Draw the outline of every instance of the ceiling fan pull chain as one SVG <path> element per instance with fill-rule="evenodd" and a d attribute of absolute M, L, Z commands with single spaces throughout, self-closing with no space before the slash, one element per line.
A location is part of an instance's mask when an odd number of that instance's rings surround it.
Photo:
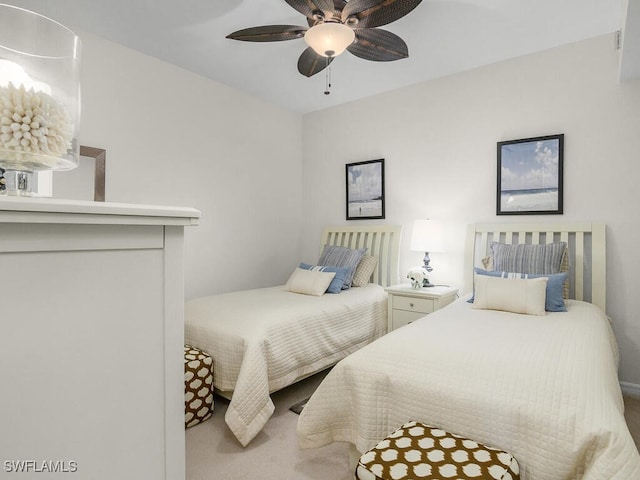
<path fill-rule="evenodd" d="M 330 94 L 331 82 L 331 72 L 330 61 L 330 57 L 326 57 L 326 84 L 324 93 L 325 95 L 329 95 Z"/>

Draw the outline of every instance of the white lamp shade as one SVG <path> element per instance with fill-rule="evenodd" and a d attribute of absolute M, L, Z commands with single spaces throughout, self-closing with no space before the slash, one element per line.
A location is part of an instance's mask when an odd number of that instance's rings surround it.
<path fill-rule="evenodd" d="M 444 238 L 442 224 L 436 221 L 427 219 L 425 220 L 418 220 L 414 221 L 410 246 L 410 250 L 414 251 L 429 252 L 440 252 L 444 251 Z"/>
<path fill-rule="evenodd" d="M 334 57 L 343 53 L 346 48 L 354 42 L 355 38 L 355 34 L 352 29 L 342 24 L 329 22 L 316 25 L 307 30 L 304 38 L 306 43 L 317 53 L 322 56 L 329 57 Z"/>

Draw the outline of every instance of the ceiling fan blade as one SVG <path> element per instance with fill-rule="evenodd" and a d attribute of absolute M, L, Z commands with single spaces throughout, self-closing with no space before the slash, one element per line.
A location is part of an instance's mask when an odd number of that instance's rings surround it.
<path fill-rule="evenodd" d="M 346 6 L 347 2 L 344 0 L 333 0 L 334 5 L 335 17 L 339 20 L 342 12 Z"/>
<path fill-rule="evenodd" d="M 266 26 L 252 27 L 236 31 L 226 36 L 226 38 L 243 41 L 262 42 L 282 41 L 295 39 L 303 37 L 308 28 L 303 26 L 283 25 L 268 25 Z"/>
<path fill-rule="evenodd" d="M 331 19 L 334 15 L 335 12 L 333 0 L 285 0 L 290 6 L 310 19 L 314 19 L 314 14 L 319 12 L 323 15 L 325 19 Z"/>
<path fill-rule="evenodd" d="M 419 5 L 422 0 L 349 0 L 341 15 L 342 22 L 352 25 L 355 28 L 368 28 L 380 26 L 393 22 L 406 15 Z"/>
<path fill-rule="evenodd" d="M 362 29 L 355 29 L 356 40 L 346 49 L 351 53 L 363 59 L 374 61 L 393 61 L 409 57 L 408 48 L 405 42 L 398 36 L 388 31 L 381 29 L 366 28 Z"/>
<path fill-rule="evenodd" d="M 333 57 L 325 57 L 318 54 L 309 46 L 301 55 L 298 60 L 298 71 L 303 75 L 310 77 L 323 70 L 333 61 Z"/>

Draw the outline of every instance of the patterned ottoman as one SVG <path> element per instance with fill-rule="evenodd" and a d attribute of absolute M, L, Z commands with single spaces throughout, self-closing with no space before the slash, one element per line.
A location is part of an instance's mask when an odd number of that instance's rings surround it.
<path fill-rule="evenodd" d="M 515 480 L 520 478 L 518 464 L 515 458 L 509 453 L 480 444 L 476 442 L 440 429 L 415 422 L 408 422 L 381 441 L 373 448 L 361 456 L 356 471 L 356 478 L 360 480 L 410 480 L 421 479 L 432 480 L 453 478 L 463 480 Z"/>
<path fill-rule="evenodd" d="M 185 344 L 184 349 L 185 377 L 185 428 L 193 426 L 210 418 L 213 412 L 214 403 L 213 398 L 213 361 L 210 356 L 196 348 Z"/>

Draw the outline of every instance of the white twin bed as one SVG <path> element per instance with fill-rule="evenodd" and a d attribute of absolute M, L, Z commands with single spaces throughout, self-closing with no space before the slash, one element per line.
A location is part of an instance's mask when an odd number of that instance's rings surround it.
<path fill-rule="evenodd" d="M 387 311 L 387 296 L 383 287 L 397 282 L 400 227 L 378 225 L 374 226 L 337 227 L 324 230 L 321 245 L 333 245 L 357 249 L 366 248 L 369 256 L 375 257 L 375 269 L 363 286 L 355 286 L 336 294 L 328 293 L 318 296 L 293 293 L 280 286 L 202 297 L 187 302 L 185 314 L 185 343 L 206 351 L 214 360 L 214 386 L 216 391 L 231 400 L 224 420 L 242 445 L 247 445 L 261 430 L 275 409 L 269 394 L 303 378 L 327 368 L 386 333 Z"/>
<path fill-rule="evenodd" d="M 625 422 L 622 397 L 617 377 L 617 346 L 605 310 L 605 225 L 517 224 L 471 225 L 467 239 L 467 271 L 463 297 L 447 307 L 388 334 L 339 362 L 327 376 L 306 405 L 298 421 L 298 438 L 302 448 L 319 447 L 335 441 L 350 442 L 354 459 L 408 420 L 421 421 L 511 452 L 518 459 L 522 480 L 617 479 L 640 479 L 640 457 Z M 480 267 L 492 241 L 508 244 L 545 244 L 562 241 L 568 244 L 570 297 L 565 303 L 567 311 L 533 315 L 480 308 L 467 301 L 473 289 L 473 266 Z M 478 288 L 474 294 L 485 296 Z"/>

